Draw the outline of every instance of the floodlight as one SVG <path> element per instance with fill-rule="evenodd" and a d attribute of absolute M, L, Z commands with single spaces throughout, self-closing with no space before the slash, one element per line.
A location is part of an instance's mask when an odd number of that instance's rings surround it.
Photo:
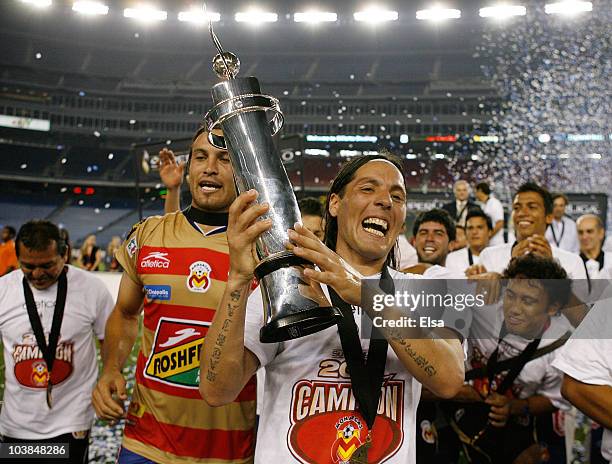
<path fill-rule="evenodd" d="M 92 16 L 97 15 L 107 15 L 109 10 L 108 6 L 102 3 L 96 1 L 84 0 L 80 0 L 73 3 L 72 10 L 79 13 Z"/>
<path fill-rule="evenodd" d="M 150 5 L 140 5 L 134 8 L 128 8 L 124 9 L 124 17 L 129 18 L 133 18 L 145 22 L 162 21 L 167 19 L 167 12 L 162 10 L 158 10 Z"/>
<path fill-rule="evenodd" d="M 278 21 L 278 14 L 271 12 L 266 12 L 259 10 L 248 10 L 250 11 L 237 12 L 235 15 L 235 21 L 240 22 L 254 24 L 258 24 L 274 22 Z"/>
<path fill-rule="evenodd" d="M 375 8 L 371 8 L 361 11 L 355 12 L 353 16 L 355 20 L 361 22 L 378 23 L 390 21 L 394 21 L 398 20 L 398 12 L 396 11 L 379 9 Z"/>
<path fill-rule="evenodd" d="M 332 12 L 310 11 L 304 12 L 296 12 L 294 15 L 294 22 L 301 22 L 312 23 L 314 24 L 324 22 L 333 22 L 337 21 L 337 14 Z"/>
<path fill-rule="evenodd" d="M 592 2 L 581 1 L 571 0 L 559 2 L 545 5 L 545 14 L 558 14 L 569 15 L 576 14 L 582 12 L 587 12 L 592 11 Z"/>
<path fill-rule="evenodd" d="M 492 6 L 481 8 L 479 11 L 479 16 L 485 18 L 489 17 L 501 19 L 514 16 L 526 16 L 526 7 L 521 5 L 511 5 L 501 4 L 499 5 Z"/>
<path fill-rule="evenodd" d="M 25 3 L 33 6 L 37 8 L 43 8 L 48 7 L 52 5 L 52 0 L 19 0 L 23 3 Z"/>
<path fill-rule="evenodd" d="M 184 22 L 189 22 L 199 24 L 207 24 L 209 20 L 213 22 L 220 22 L 220 13 L 216 12 L 206 11 L 206 12 L 202 9 L 197 8 L 193 8 L 187 11 L 182 11 L 178 13 L 178 20 Z"/>
<path fill-rule="evenodd" d="M 449 9 L 438 7 L 428 9 L 416 11 L 416 20 L 429 20 L 436 21 L 448 19 L 457 19 L 461 17 L 461 11 L 457 9 Z"/>

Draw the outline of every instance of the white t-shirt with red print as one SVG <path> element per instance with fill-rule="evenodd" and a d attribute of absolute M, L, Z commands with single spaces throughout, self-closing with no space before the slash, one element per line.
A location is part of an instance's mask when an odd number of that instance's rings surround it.
<path fill-rule="evenodd" d="M 0 414 L 0 434 L 12 437 L 32 440 L 49 438 L 63 434 L 90 429 L 94 419 L 91 395 L 98 373 L 94 335 L 103 340 L 106 321 L 113 307 L 113 300 L 104 283 L 93 274 L 68 265 L 66 303 L 52 373 L 52 409 L 47 406 L 46 391 L 48 374 L 42 354 L 38 347 L 27 313 L 22 283 L 23 273 L 18 269 L 0 278 L 0 332 L 4 349 L 5 375 L 4 405 Z M 57 282 L 46 290 L 31 288 L 47 341 L 51 328 L 57 293 Z"/>
<path fill-rule="evenodd" d="M 245 346 L 255 354 L 266 371 L 262 410 L 259 423 L 255 461 L 264 463 L 289 462 L 328 464 L 347 463 L 352 454 L 364 441 L 368 433 L 366 422 L 357 408 L 338 331 L 335 326 L 305 337 L 280 343 L 260 343 L 259 336 L 263 315 L 261 291 L 255 290 L 248 300 L 245 330 Z M 372 445 L 368 453 L 369 462 L 408 464 L 415 462 L 416 412 L 422 386 L 405 368 L 389 346 L 377 415 L 372 431 Z M 396 284 L 400 279 L 424 277 L 404 274 L 388 269 Z M 353 308 L 357 327 L 361 327 L 361 308 Z M 362 350 L 367 353 L 370 340 L 361 339 Z M 432 272 L 429 278 L 444 278 Z"/>

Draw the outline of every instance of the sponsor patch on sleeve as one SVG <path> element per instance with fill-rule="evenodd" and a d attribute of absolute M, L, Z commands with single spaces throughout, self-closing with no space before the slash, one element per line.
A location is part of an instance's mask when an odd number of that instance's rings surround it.
<path fill-rule="evenodd" d="M 126 245 L 126 249 L 130 257 L 134 256 L 138 248 L 136 238 L 135 236 L 130 239 Z"/>

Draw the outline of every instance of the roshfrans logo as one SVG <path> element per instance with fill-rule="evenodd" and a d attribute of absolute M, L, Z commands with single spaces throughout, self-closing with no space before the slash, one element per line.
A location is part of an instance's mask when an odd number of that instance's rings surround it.
<path fill-rule="evenodd" d="M 168 385 L 197 390 L 199 385 L 200 361 L 202 346 L 210 323 L 208 322 L 161 317 L 156 330 L 150 354 L 145 366 L 143 374 L 147 378 Z"/>
<path fill-rule="evenodd" d="M 152 300 L 171 300 L 171 286 L 165 285 L 145 285 L 144 287 L 146 294 L 147 299 Z"/>
<path fill-rule="evenodd" d="M 190 273 L 186 282 L 187 287 L 190 291 L 202 293 L 206 292 L 210 288 L 211 282 L 210 274 L 212 270 L 209 264 L 203 261 L 196 261 L 189 266 Z"/>
<path fill-rule="evenodd" d="M 159 268 L 168 269 L 170 265 L 170 260 L 168 257 L 167 259 L 168 253 L 166 252 L 155 251 L 150 253 L 142 259 L 140 265 L 144 268 Z"/>

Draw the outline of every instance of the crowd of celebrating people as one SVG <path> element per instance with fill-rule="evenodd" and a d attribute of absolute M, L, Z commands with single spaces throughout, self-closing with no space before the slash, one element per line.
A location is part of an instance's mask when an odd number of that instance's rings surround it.
<path fill-rule="evenodd" d="M 604 463 L 612 460 L 612 320 L 606 312 L 612 295 L 606 283 L 612 276 L 612 250 L 605 250 L 605 225 L 599 216 L 587 214 L 573 220 L 564 214 L 569 201 L 564 194 L 551 195 L 545 187 L 529 181 L 512 193 L 509 227 L 505 231 L 503 206 L 485 181 L 472 186 L 464 179 L 453 184 L 454 201 L 418 215 L 408 239 L 405 233 L 408 195 L 400 163 L 389 153 L 351 158 L 338 172 L 323 204 L 313 197 L 299 201 L 303 220 L 287 232 L 287 250 L 313 264 L 303 269 L 299 290 L 338 308 L 343 316 L 339 324 L 311 335 L 275 343 L 260 342 L 264 298 L 255 278 L 257 239 L 272 227 L 269 204 L 258 202 L 258 191 L 236 192 L 229 153 L 210 144 L 204 128 L 195 133 L 187 166 L 177 163 L 170 149 L 160 153 L 160 174 L 169 191 L 164 215 L 149 217 L 134 226 L 123 242 L 114 237 L 104 254 L 93 235 L 85 239 L 74 261 L 67 233 L 48 221 L 33 220 L 18 228 L 4 227 L 0 256 L 0 323 L 5 363 L 5 393 L 0 422 L 3 443 L 69 443 L 71 462 L 86 462 L 93 415 L 112 424 L 124 422 L 123 440 L 116 459 L 120 463 L 228 462 L 397 463 L 563 463 L 572 458 L 575 424 L 588 423 L 589 462 Z M 363 335 L 363 321 L 376 315 L 362 301 L 364 282 L 375 282 L 386 295 L 429 280 L 475 282 L 486 299 L 486 309 L 458 319 L 446 314 L 444 327 L 376 328 L 371 338 Z M 129 398 L 123 369 L 137 338 L 141 337 L 133 390 Z M 123 271 L 118 295 L 113 296 L 91 271 Z M 181 211 L 178 193 L 186 170 L 192 202 Z M 401 308 L 389 307 L 383 314 L 392 319 Z M 102 369 L 98 375 L 96 345 L 102 352 Z"/>

